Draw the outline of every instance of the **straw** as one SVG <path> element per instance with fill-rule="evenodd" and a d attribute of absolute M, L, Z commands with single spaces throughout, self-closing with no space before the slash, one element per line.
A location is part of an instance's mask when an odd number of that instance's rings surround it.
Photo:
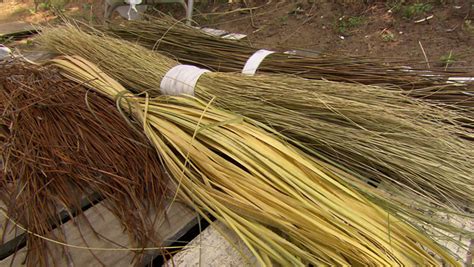
<path fill-rule="evenodd" d="M 332 55 L 324 54 L 312 55 L 305 52 L 276 52 L 266 57 L 258 67 L 258 73 L 290 74 L 309 79 L 320 79 L 367 84 L 393 84 L 407 90 L 408 95 L 456 106 L 470 110 L 474 109 L 474 82 L 458 83 L 449 78 L 456 77 L 474 77 L 474 72 L 460 69 L 452 69 L 447 71 L 442 68 L 432 68 L 428 70 L 423 68 L 414 66 L 416 62 L 405 60 L 384 59 L 384 63 L 379 59 L 373 59 L 351 56 Z M 147 20 L 128 21 L 100 26 L 103 31 L 110 35 L 119 37 L 171 56 L 183 63 L 195 65 L 217 71 L 226 72 L 241 72 L 250 56 L 259 49 L 249 46 L 244 40 L 232 40 L 216 37 L 176 20 L 169 16 L 164 15 L 159 18 L 151 17 Z M 449 80 L 450 86 L 435 87 L 439 85 L 445 85 Z"/>
<path fill-rule="evenodd" d="M 204 215 L 208 212 L 224 223 L 238 235 L 254 254 L 262 266 L 270 265 L 270 261 L 285 266 L 302 266 L 309 263 L 316 265 L 398 265 L 437 264 L 436 260 L 421 247 L 425 247 L 452 265 L 460 265 L 431 240 L 403 222 L 390 218 L 389 214 L 352 189 L 347 187 L 339 175 L 324 166 L 322 162 L 312 159 L 296 148 L 281 141 L 271 129 L 253 120 L 216 108 L 212 104 L 190 97 L 136 97 L 91 63 L 79 57 L 66 57 L 52 62 L 63 69 L 66 77 L 81 82 L 85 82 L 91 88 L 116 101 L 119 109 L 130 114 L 141 123 L 146 134 L 163 158 L 164 163 L 177 185 L 179 195 Z"/>
<path fill-rule="evenodd" d="M 419 209 L 430 210 L 434 213 L 441 211 L 466 215 L 463 208 L 472 207 L 474 198 L 472 191 L 474 187 L 472 172 L 474 161 L 473 143 L 462 139 L 458 135 L 470 136 L 469 130 L 458 125 L 457 121 L 464 118 L 461 114 L 408 97 L 394 89 L 390 92 L 376 87 L 303 79 L 287 76 L 249 76 L 221 73 L 206 73 L 201 76 L 194 90 L 195 96 L 205 101 L 215 100 L 216 105 L 266 124 L 288 137 L 289 141 L 329 164 L 352 174 L 362 181 L 373 183 L 392 194 L 387 195 L 375 190 L 364 190 L 364 193 L 385 203 L 380 203 L 410 217 L 454 231 L 463 229 L 443 225 L 437 220 L 420 213 Z M 167 71 L 179 63 L 134 44 L 101 35 L 90 35 L 70 26 L 44 31 L 39 41 L 50 50 L 65 54 L 76 54 L 96 63 L 108 74 L 135 92 L 147 92 L 152 95 L 158 95 L 161 80 Z"/>
<path fill-rule="evenodd" d="M 65 212 L 71 216 L 77 212 L 82 220 L 81 203 L 93 201 L 87 198 L 94 192 L 102 198 L 108 198 L 106 206 L 116 215 L 121 222 L 125 232 L 130 235 L 132 244 L 143 247 L 152 242 L 158 242 L 154 226 L 159 220 L 163 220 L 164 202 L 168 182 L 162 176 L 160 159 L 144 135 L 131 128 L 116 109 L 113 102 L 79 84 L 69 81 L 50 68 L 43 68 L 19 62 L 0 64 L 0 104 L 4 134 L 1 153 L 4 166 L 0 183 L 0 199 L 6 204 L 8 216 L 33 233 L 61 240 L 66 239 L 60 230 L 52 232 L 52 226 L 61 226 L 60 211 Z M 27 266 L 50 266 L 55 264 L 49 256 L 45 240 L 29 234 L 27 242 L 28 254 L 26 261 Z M 156 212 L 156 216 L 149 216 L 152 210 Z M 93 229 L 93 225 L 85 224 Z"/>

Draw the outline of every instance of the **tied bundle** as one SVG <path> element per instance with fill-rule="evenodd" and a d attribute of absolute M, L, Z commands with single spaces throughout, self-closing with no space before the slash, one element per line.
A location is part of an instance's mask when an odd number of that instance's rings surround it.
<path fill-rule="evenodd" d="M 256 57 L 257 63 L 252 68 L 260 73 L 271 73 L 296 75 L 308 79 L 325 79 L 333 81 L 350 82 L 365 84 L 393 84 L 405 89 L 410 96 L 426 99 L 470 110 L 474 109 L 474 73 L 457 70 L 446 70 L 439 68 L 425 69 L 405 66 L 411 62 L 395 61 L 383 65 L 379 60 L 356 57 L 329 55 L 322 54 L 317 56 L 299 55 L 290 51 L 285 53 L 277 52 L 267 55 L 262 58 Z M 141 45 L 150 49 L 164 53 L 176 58 L 182 63 L 190 64 L 222 72 L 241 72 L 257 50 L 242 41 L 225 39 L 210 35 L 201 30 L 184 24 L 168 16 L 164 16 L 157 19 L 152 17 L 149 21 L 129 21 L 118 24 L 109 24 L 99 28 L 111 36 L 116 36 Z M 448 86 L 439 86 L 449 82 Z"/>
<path fill-rule="evenodd" d="M 262 266 L 267 266 L 274 262 L 287 266 L 303 266 L 309 263 L 317 265 L 396 265 L 437 264 L 436 260 L 421 247 L 426 248 L 451 264 L 459 265 L 432 241 L 405 223 L 392 217 L 385 211 L 346 185 L 337 173 L 325 167 L 322 162 L 312 159 L 296 148 L 281 141 L 271 129 L 255 121 L 220 109 L 191 97 L 179 97 L 159 96 L 154 98 L 135 96 L 91 63 L 79 57 L 66 57 L 52 62 L 63 70 L 66 77 L 82 83 L 112 99 L 116 99 L 119 108 L 128 113 L 141 124 L 145 133 L 162 156 L 164 164 L 176 183 L 179 196 L 195 207 L 205 217 L 206 211 L 224 223 L 238 235 L 254 254 Z"/>
<path fill-rule="evenodd" d="M 199 77 L 194 88 L 185 84 L 188 94 L 193 94 L 201 100 L 208 101 L 215 98 L 215 105 L 248 117 L 275 129 L 287 137 L 289 141 L 329 164 L 352 174 L 360 181 L 374 183 L 391 194 L 386 194 L 380 189 L 355 186 L 358 190 L 394 213 L 402 214 L 411 220 L 437 226 L 449 231 L 463 231 L 458 228 L 442 222 L 435 217 L 426 215 L 425 211 L 453 213 L 468 216 L 463 209 L 474 204 L 472 170 L 474 166 L 474 151 L 472 142 L 461 139 L 458 135 L 470 135 L 470 131 L 457 124 L 464 115 L 408 97 L 401 92 L 384 90 L 377 87 L 304 79 L 286 76 L 247 76 L 230 73 L 214 73 L 208 72 Z M 96 64 L 108 74 L 136 93 L 146 92 L 158 96 L 162 80 L 178 62 L 134 44 L 98 34 L 94 35 L 85 33 L 75 27 L 65 27 L 45 30 L 39 40 L 47 49 L 64 54 L 77 54 Z M 175 80 L 176 85 L 182 85 L 182 81 Z M 166 79 L 173 81 L 173 76 Z"/>
<path fill-rule="evenodd" d="M 35 66 L 17 61 L 12 63 L 8 63 L 0 65 L 0 105 L 2 116 L 2 147 L 1 154 L 4 166 L 0 183 L 0 197 L 7 207 L 8 216 L 29 231 L 27 243 L 28 249 L 27 266 L 53 266 L 57 264 L 51 261 L 47 249 L 47 241 L 37 235 L 64 241 L 61 231 L 51 232 L 52 228 L 60 226 L 62 222 L 58 215 L 60 211 L 70 214 L 81 213 L 82 203 L 93 204 L 92 195 L 99 195 L 98 199 L 107 198 L 105 205 L 116 215 L 131 238 L 131 243 L 139 248 L 157 242 L 154 224 L 161 218 L 149 216 L 151 210 L 156 212 L 156 216 L 161 216 L 164 209 L 163 201 L 167 190 L 167 183 L 162 174 L 159 156 L 143 134 L 132 129 L 116 109 L 114 103 L 106 98 L 80 85 L 65 78 L 52 68 Z"/>

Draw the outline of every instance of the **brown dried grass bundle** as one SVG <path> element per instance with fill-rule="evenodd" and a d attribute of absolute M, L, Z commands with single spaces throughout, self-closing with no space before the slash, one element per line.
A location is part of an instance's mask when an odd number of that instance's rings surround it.
<path fill-rule="evenodd" d="M 445 84 L 454 76 L 474 76 L 473 71 L 459 70 L 445 70 L 441 68 L 424 69 L 416 66 L 409 68 L 405 65 L 414 65 L 407 60 L 399 60 L 385 64 L 379 59 L 322 54 L 317 56 L 299 55 L 278 52 L 265 57 L 258 69 L 258 73 L 268 73 L 289 74 L 311 79 L 325 79 L 333 81 L 350 82 L 365 84 L 393 84 L 407 90 L 411 96 L 428 99 L 438 102 L 462 107 L 470 110 L 474 110 L 474 82 L 438 87 L 436 86 Z M 210 35 L 201 30 L 187 25 L 166 15 L 158 18 L 150 16 L 150 20 L 126 21 L 119 24 L 115 23 L 100 27 L 104 32 L 141 45 L 148 48 L 174 57 L 182 63 L 191 64 L 222 72 L 241 72 L 248 58 L 258 50 L 243 41 L 225 39 Z"/>
<path fill-rule="evenodd" d="M 71 214 L 75 210 L 81 210 L 81 200 L 94 192 L 108 199 L 108 207 L 120 220 L 132 239 L 133 244 L 140 247 L 154 241 L 154 222 L 157 218 L 147 216 L 151 208 L 163 207 L 163 200 L 167 185 L 162 175 L 159 156 L 154 149 L 150 147 L 146 137 L 130 127 L 116 109 L 113 102 L 61 76 L 53 69 L 21 64 L 17 62 L 13 64 L 5 64 L 0 67 L 0 103 L 2 118 L 1 124 L 5 134 L 1 152 L 5 165 L 0 187 L 0 197 L 7 204 L 9 216 L 33 233 L 63 240 L 62 236 L 51 236 L 51 225 L 60 225 L 58 210 L 64 210 Z M 27 266 L 50 266 L 55 264 L 48 259 L 44 240 L 29 234 L 27 243 L 29 251 L 27 262 Z"/>
<path fill-rule="evenodd" d="M 233 73 L 203 73 L 194 89 L 194 95 L 205 101 L 215 100 L 215 105 L 266 124 L 288 137 L 289 141 L 310 152 L 313 156 L 354 175 L 362 181 L 375 181 L 392 195 L 387 195 L 376 190 L 363 190 L 366 194 L 377 199 L 378 203 L 417 221 L 438 226 L 451 231 L 462 230 L 425 215 L 423 211 L 458 213 L 468 216 L 463 209 L 474 204 L 472 170 L 474 166 L 474 156 L 473 143 L 459 138 L 458 133 L 467 136 L 472 135 L 469 130 L 461 127 L 457 121 L 466 117 L 462 114 L 409 97 L 397 90 L 383 90 L 379 87 L 305 79 L 291 76 L 273 75 L 246 76 Z M 44 30 L 39 40 L 50 50 L 68 55 L 79 55 L 96 64 L 105 72 L 135 93 L 146 92 L 158 96 L 162 79 L 168 71 L 180 63 L 135 44 L 99 34 L 88 34 L 73 26 Z"/>
<path fill-rule="evenodd" d="M 178 195 L 192 205 L 205 217 L 210 213 L 233 230 L 256 257 L 260 266 L 273 266 L 272 262 L 284 266 L 305 266 L 309 264 L 316 266 L 394 266 L 437 265 L 437 259 L 427 251 L 434 253 L 449 264 L 455 266 L 460 265 L 432 240 L 397 217 L 392 218 L 391 214 L 362 195 L 344 181 L 350 175 L 310 157 L 300 150 L 280 139 L 280 135 L 268 127 L 250 119 L 216 107 L 192 97 L 180 96 L 175 97 L 165 96 L 152 97 L 135 96 L 91 63 L 81 57 L 64 57 L 51 61 L 63 70 L 66 77 L 86 84 L 91 88 L 117 101 L 117 107 L 128 113 L 143 126 L 143 130 L 162 156 L 164 163 L 178 187 Z"/>

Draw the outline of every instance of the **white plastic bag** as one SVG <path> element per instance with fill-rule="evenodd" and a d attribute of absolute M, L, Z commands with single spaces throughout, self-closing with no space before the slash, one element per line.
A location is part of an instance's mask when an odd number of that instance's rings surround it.
<path fill-rule="evenodd" d="M 0 44 L 0 60 L 11 57 L 12 55 L 12 51 L 7 47 L 2 44 Z"/>
<path fill-rule="evenodd" d="M 132 10 L 137 13 L 138 13 L 138 10 L 136 9 L 136 5 L 138 5 L 142 3 L 142 0 L 127 0 L 129 1 L 125 1 L 129 3 L 130 7 L 128 11 L 128 20 L 131 20 L 131 12 Z"/>

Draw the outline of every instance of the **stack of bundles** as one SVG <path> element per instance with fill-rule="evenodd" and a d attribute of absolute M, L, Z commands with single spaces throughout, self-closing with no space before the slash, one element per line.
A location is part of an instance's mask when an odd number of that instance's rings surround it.
<path fill-rule="evenodd" d="M 325 265 L 369 265 L 373 266 L 392 265 L 436 265 L 436 259 L 422 247 L 436 254 L 449 264 L 459 265 L 432 241 L 407 224 L 395 218 L 371 201 L 346 185 L 342 177 L 348 175 L 306 155 L 301 151 L 277 138 L 276 132 L 258 122 L 215 107 L 211 102 L 207 103 L 188 96 L 135 96 L 91 63 L 79 57 L 66 57 L 53 62 L 64 70 L 65 76 L 82 83 L 116 101 L 121 109 L 129 113 L 143 126 L 143 130 L 162 156 L 164 164 L 178 186 L 178 195 L 195 207 L 204 216 L 208 212 L 224 223 L 238 235 L 258 259 L 260 265 L 269 266 L 274 262 L 284 266 Z"/>
<path fill-rule="evenodd" d="M 468 73 L 461 71 L 446 71 L 442 69 L 432 69 L 408 68 L 401 62 L 393 62 L 388 66 L 376 60 L 350 57 L 323 55 L 317 57 L 303 56 L 298 56 L 286 53 L 275 53 L 269 54 L 265 51 L 256 52 L 256 49 L 249 46 L 241 41 L 229 40 L 209 35 L 198 29 L 188 26 L 169 17 L 145 21 L 128 21 L 121 24 L 111 24 L 102 28 L 105 32 L 142 45 L 150 49 L 170 54 L 181 62 L 223 72 L 241 72 L 246 66 L 246 72 L 251 73 L 257 70 L 262 73 L 270 73 L 291 74 L 310 79 L 321 79 L 368 84 L 393 84 L 407 90 L 411 96 L 426 98 L 451 105 L 455 104 L 464 108 L 474 109 L 474 80 L 468 84 L 450 84 L 452 86 L 436 87 L 450 80 L 457 81 L 451 76 L 474 76 L 474 73 Z M 256 53 L 252 60 L 248 59 Z M 469 78 L 457 77 L 461 80 Z"/>
<path fill-rule="evenodd" d="M 425 214 L 422 210 L 469 215 L 463 212 L 465 207 L 472 207 L 474 202 L 472 170 L 474 166 L 474 154 L 473 143 L 459 138 L 458 134 L 470 135 L 469 131 L 457 124 L 458 119 L 462 119 L 464 115 L 408 97 L 399 91 L 384 91 L 377 87 L 304 79 L 286 76 L 246 76 L 233 73 L 216 73 L 208 72 L 201 75 L 195 86 L 182 86 L 182 80 L 175 81 L 175 87 L 183 89 L 180 93 L 191 94 L 207 102 L 215 99 L 214 104 L 265 124 L 279 131 L 291 142 L 323 161 L 354 176 L 342 176 L 358 190 L 395 214 L 401 214 L 405 219 L 437 226 L 450 232 L 460 230 Z M 97 64 L 108 74 L 136 93 L 146 92 L 153 95 L 170 93 L 169 88 L 160 91 L 160 86 L 174 80 L 173 72 L 181 67 L 174 68 L 178 63 L 164 56 L 134 44 L 105 36 L 88 34 L 70 26 L 45 30 L 39 40 L 46 49 L 65 54 L 79 55 Z M 384 190 L 359 186 L 359 182 L 377 182 Z M 193 75 L 202 71 L 193 69 Z"/>
<path fill-rule="evenodd" d="M 29 231 L 27 243 L 28 249 L 27 266 L 55 266 L 45 250 L 47 242 L 35 234 L 55 239 L 64 240 L 59 231 L 53 236 L 52 228 L 61 224 L 58 214 L 61 210 L 71 214 L 81 211 L 81 203 L 93 201 L 89 196 L 98 194 L 102 198 L 107 198 L 108 207 L 120 220 L 125 229 L 133 239 L 132 243 L 138 247 L 157 242 L 154 238 L 154 218 L 147 217 L 152 208 L 160 217 L 167 184 L 163 178 L 158 155 L 143 134 L 131 128 L 116 109 L 114 102 L 72 81 L 66 79 L 51 68 L 44 68 L 16 62 L 1 64 L 0 69 L 0 99 L 1 124 L 3 136 L 1 155 L 4 161 L 4 168 L 0 185 L 0 198 L 8 207 L 7 213 L 12 220 L 17 222 Z"/>

